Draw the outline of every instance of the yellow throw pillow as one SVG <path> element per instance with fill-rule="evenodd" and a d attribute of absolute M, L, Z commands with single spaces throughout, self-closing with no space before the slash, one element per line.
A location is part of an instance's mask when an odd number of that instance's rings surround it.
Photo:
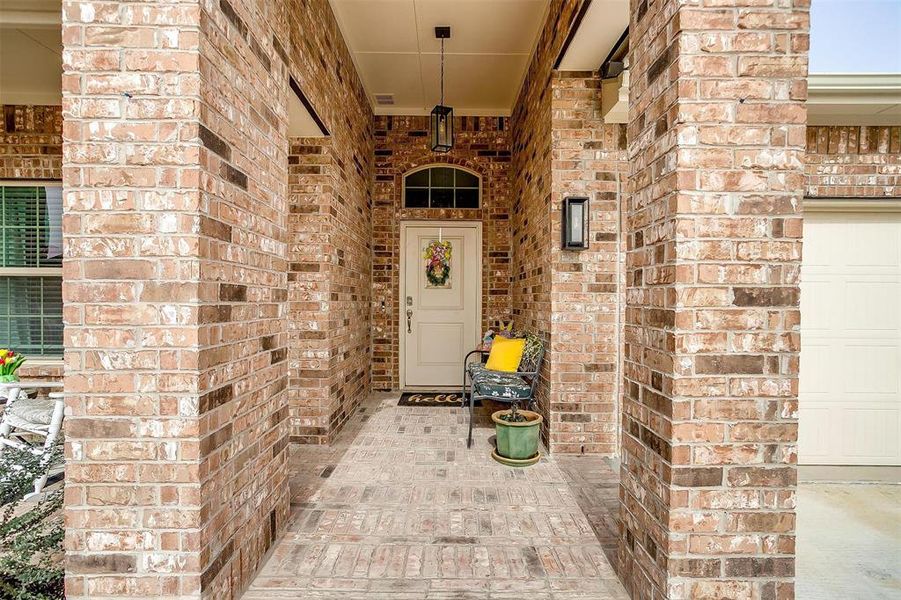
<path fill-rule="evenodd" d="M 502 337 L 496 337 L 492 344 L 486 367 L 489 370 L 507 372 L 516 372 L 522 357 L 525 345 L 525 339 L 510 339 Z"/>

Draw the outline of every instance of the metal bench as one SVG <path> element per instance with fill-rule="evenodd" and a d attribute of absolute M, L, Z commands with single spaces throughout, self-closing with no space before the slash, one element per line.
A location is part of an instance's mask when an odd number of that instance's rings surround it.
<path fill-rule="evenodd" d="M 464 359 L 463 390 L 463 406 L 468 400 L 470 416 L 467 447 L 471 447 L 475 400 L 489 400 L 511 404 L 517 403 L 530 409 L 534 404 L 534 396 L 545 350 L 542 342 L 536 335 L 528 333 L 520 337 L 526 338 L 526 346 L 521 360 L 516 372 L 504 372 L 488 370 L 481 362 L 468 362 L 469 358 L 476 353 L 485 354 L 486 350 L 478 349 L 468 353 Z M 469 384 L 467 393 L 467 376 Z"/>

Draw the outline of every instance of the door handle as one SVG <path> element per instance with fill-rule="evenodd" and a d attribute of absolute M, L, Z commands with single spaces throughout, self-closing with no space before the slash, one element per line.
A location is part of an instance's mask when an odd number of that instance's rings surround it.
<path fill-rule="evenodd" d="M 411 326 L 411 321 L 413 314 L 413 310 L 411 309 L 407 309 L 406 311 L 407 327 L 407 334 L 412 333 Z"/>

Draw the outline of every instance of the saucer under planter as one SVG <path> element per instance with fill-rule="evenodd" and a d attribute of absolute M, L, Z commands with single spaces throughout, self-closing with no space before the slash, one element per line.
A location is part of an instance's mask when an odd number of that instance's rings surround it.
<path fill-rule="evenodd" d="M 496 449 L 491 452 L 491 457 L 498 462 L 505 465 L 515 467 L 523 467 L 530 466 L 536 463 L 540 460 L 540 453 L 536 453 L 533 457 L 526 459 L 513 459 L 504 457 L 498 454 Z"/>
<path fill-rule="evenodd" d="M 496 449 L 492 453 L 492 457 L 504 464 L 511 466 L 528 466 L 537 462 L 541 458 L 538 449 L 540 435 L 540 426 L 543 420 L 542 415 L 533 411 L 523 410 L 517 411 L 527 419 L 521 422 L 508 422 L 500 418 L 502 415 L 509 414 L 511 410 L 503 410 L 492 413 L 491 417 L 496 429 Z"/>

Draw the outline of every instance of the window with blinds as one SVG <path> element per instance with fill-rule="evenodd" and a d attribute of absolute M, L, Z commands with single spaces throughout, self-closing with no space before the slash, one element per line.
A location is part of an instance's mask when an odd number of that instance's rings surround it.
<path fill-rule="evenodd" d="M 0 258 L 0 347 L 8 347 L 29 356 L 56 357 L 62 356 L 63 346 L 62 302 L 62 195 L 60 185 L 24 185 L 0 182 L 0 234 L 2 241 L 2 254 Z"/>

